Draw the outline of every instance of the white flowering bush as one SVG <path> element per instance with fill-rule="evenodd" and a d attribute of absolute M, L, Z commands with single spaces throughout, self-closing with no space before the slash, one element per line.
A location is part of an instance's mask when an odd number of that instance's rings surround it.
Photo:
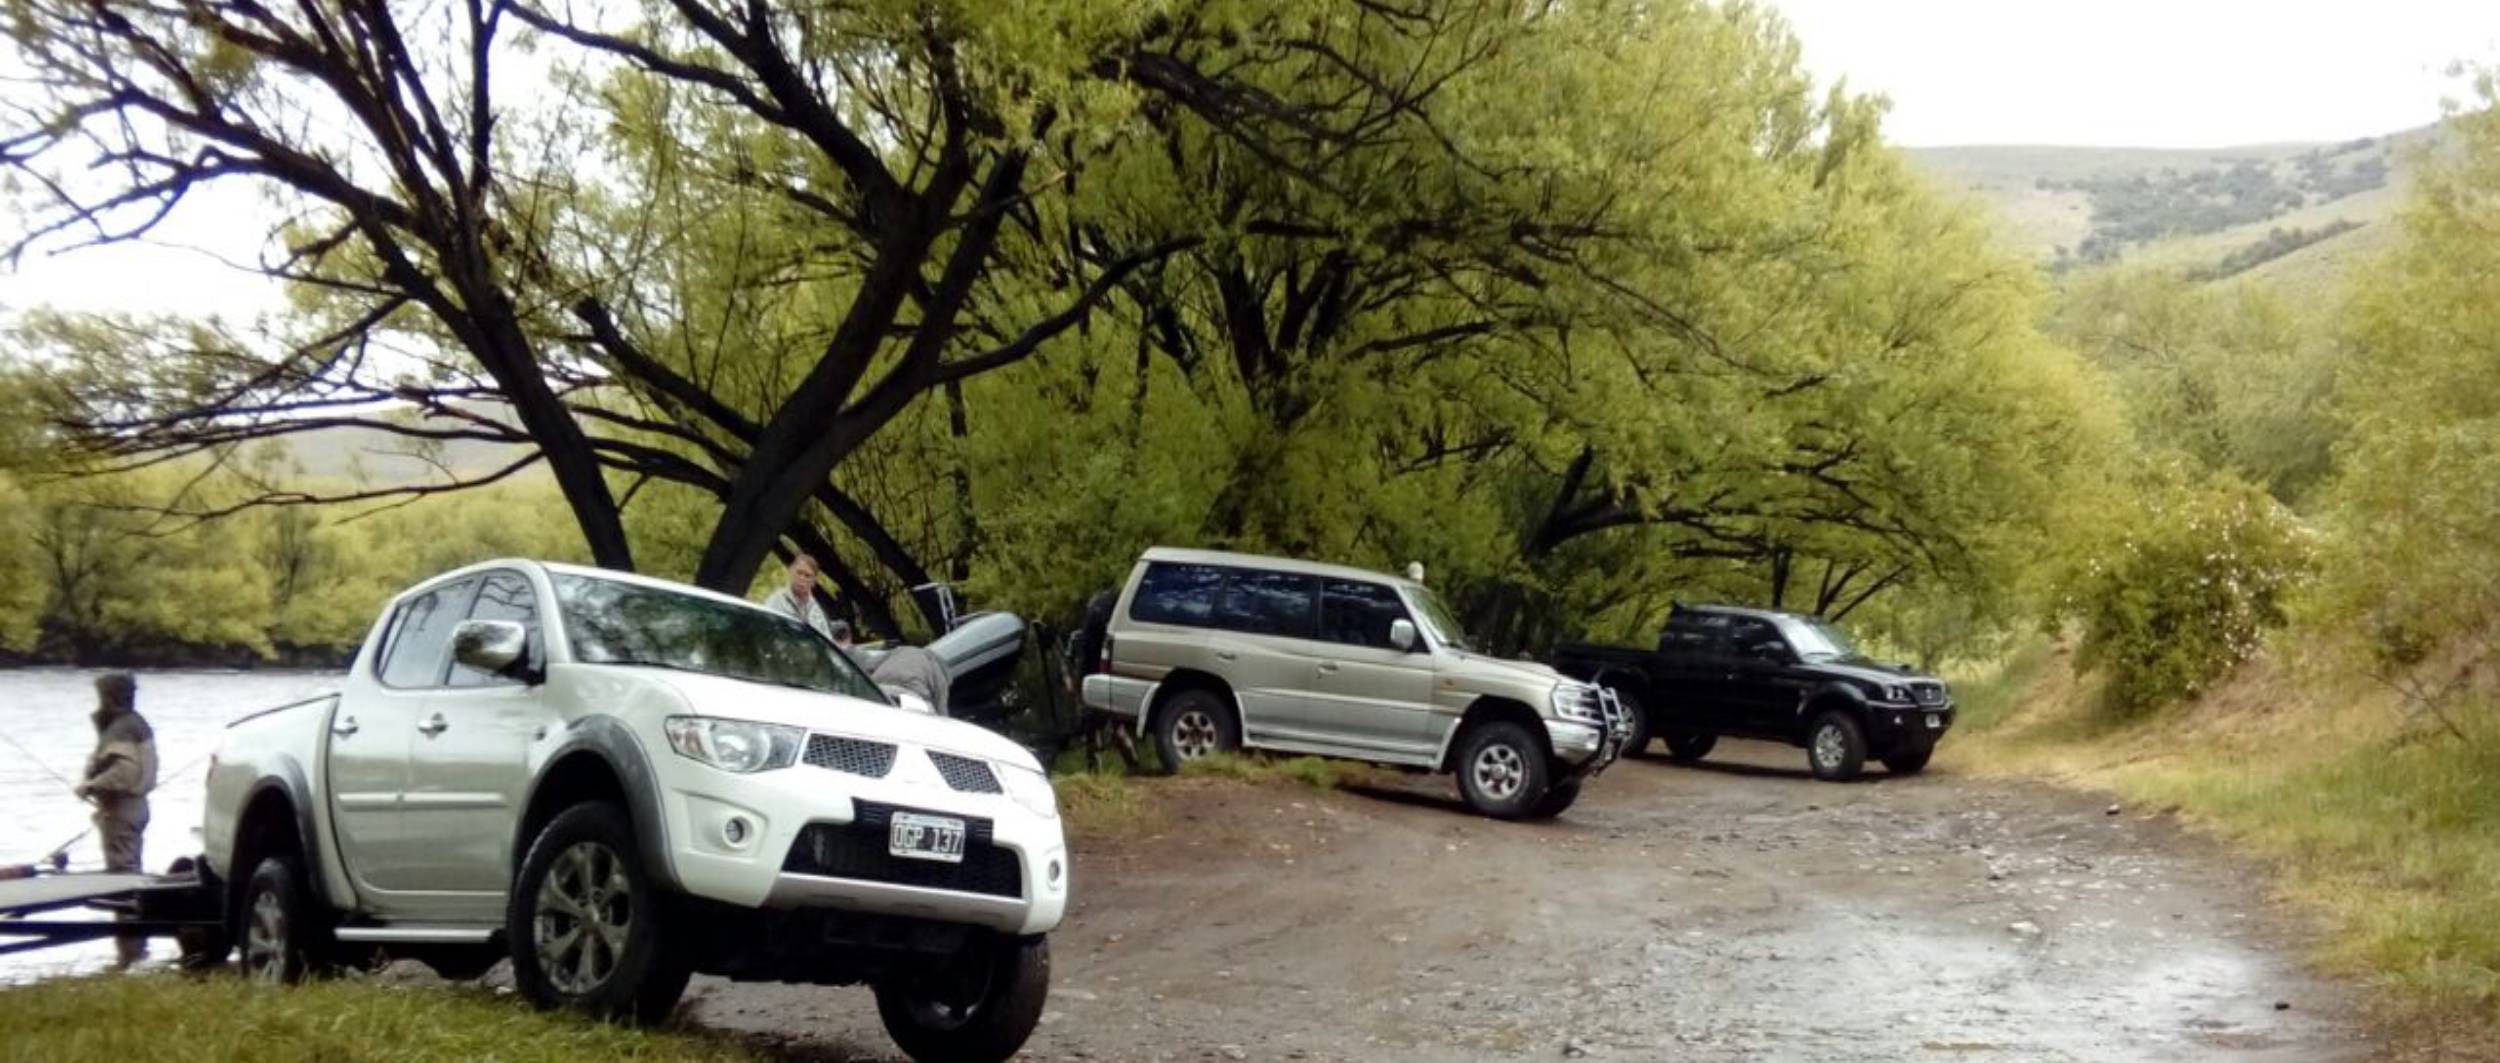
<path fill-rule="evenodd" d="M 2284 626 L 2286 594 L 2314 565 L 2310 532 L 2262 490 L 2235 480 L 2197 486 L 2166 486 L 2147 493 L 2136 513 L 2108 528 L 2108 536 L 2064 582 L 2062 612 L 2082 629 L 2078 668 L 2103 670 L 2107 709 L 2129 716 L 2200 694 L 2258 652 L 2266 631 Z"/>

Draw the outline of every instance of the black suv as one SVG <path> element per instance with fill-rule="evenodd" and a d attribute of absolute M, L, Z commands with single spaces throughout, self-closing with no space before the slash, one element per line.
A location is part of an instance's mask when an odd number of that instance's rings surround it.
<path fill-rule="evenodd" d="M 1552 664 L 1563 673 L 1613 689 L 1631 713 L 1636 730 L 1625 750 L 1642 751 L 1652 737 L 1663 737 L 1673 758 L 1689 761 L 1707 756 L 1720 736 L 1780 741 L 1807 748 L 1813 774 L 1829 781 L 1855 778 L 1870 755 L 1899 775 L 1913 774 L 1926 767 L 1936 743 L 1951 726 L 1955 712 L 1945 682 L 1900 665 L 1881 664 L 1861 656 L 1843 633 L 1821 619 L 1771 610 L 1676 605 L 1654 651 L 1581 644 L 1558 645 Z"/>

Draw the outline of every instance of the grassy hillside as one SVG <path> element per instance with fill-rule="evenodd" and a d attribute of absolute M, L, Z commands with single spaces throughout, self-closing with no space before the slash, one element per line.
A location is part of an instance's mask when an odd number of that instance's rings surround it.
<path fill-rule="evenodd" d="M 2057 269 L 2127 264 L 2175 269 L 2218 282 L 2264 284 L 2298 293 L 2330 286 L 2350 265 L 2388 246 L 2416 151 L 2439 134 L 2435 127 L 2334 144 L 2275 144 L 2200 150 L 2011 146 L 1971 146 L 1912 150 L 1910 156 L 1948 190 L 1978 199 L 1995 213 L 2008 248 Z"/>
<path fill-rule="evenodd" d="M 2377 1004 L 2429 1052 L 2452 1058 L 2500 1058 L 2500 816 L 2500 727 L 2485 726 L 2472 742 L 2407 728 L 2392 692 L 2319 660 L 2292 665 L 2274 656 L 2261 658 L 2200 700 L 2124 724 L 2097 710 L 2097 684 L 2075 675 L 2070 651 L 2040 643 L 2015 654 L 1964 686 L 1971 728 L 1957 755 L 1985 772 L 2107 790 L 2123 796 L 2131 814 L 2177 814 L 2271 861 L 2284 898 L 2318 918 L 2327 931 L 2320 960 L 2326 967 L 2366 979 L 2381 990 Z"/>

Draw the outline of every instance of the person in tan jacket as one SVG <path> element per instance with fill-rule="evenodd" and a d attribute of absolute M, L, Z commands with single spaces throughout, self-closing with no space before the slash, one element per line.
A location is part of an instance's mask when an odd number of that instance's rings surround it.
<path fill-rule="evenodd" d="M 109 872 L 143 872 L 143 835 L 149 820 L 149 795 L 157 785 L 158 758 L 151 727 L 135 708 L 136 678 L 128 672 L 113 672 L 97 677 L 98 706 L 92 716 L 98 735 L 97 747 L 87 762 L 84 780 L 74 788 L 75 795 L 95 805 L 94 821 Z M 137 934 L 117 937 L 121 965 L 127 967 L 145 955 L 145 939 Z"/>

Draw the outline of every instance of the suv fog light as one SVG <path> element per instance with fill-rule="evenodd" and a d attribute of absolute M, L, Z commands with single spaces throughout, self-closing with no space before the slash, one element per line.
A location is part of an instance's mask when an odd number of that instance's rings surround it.
<path fill-rule="evenodd" d="M 1059 883 L 1062 873 L 1061 861 L 1053 859 L 1048 862 L 1047 869 L 1047 879 L 1049 884 L 1055 887 Z"/>
<path fill-rule="evenodd" d="M 750 836 L 752 829 L 745 817 L 733 816 L 726 820 L 722 827 L 722 836 L 725 842 L 733 848 L 742 847 Z"/>

